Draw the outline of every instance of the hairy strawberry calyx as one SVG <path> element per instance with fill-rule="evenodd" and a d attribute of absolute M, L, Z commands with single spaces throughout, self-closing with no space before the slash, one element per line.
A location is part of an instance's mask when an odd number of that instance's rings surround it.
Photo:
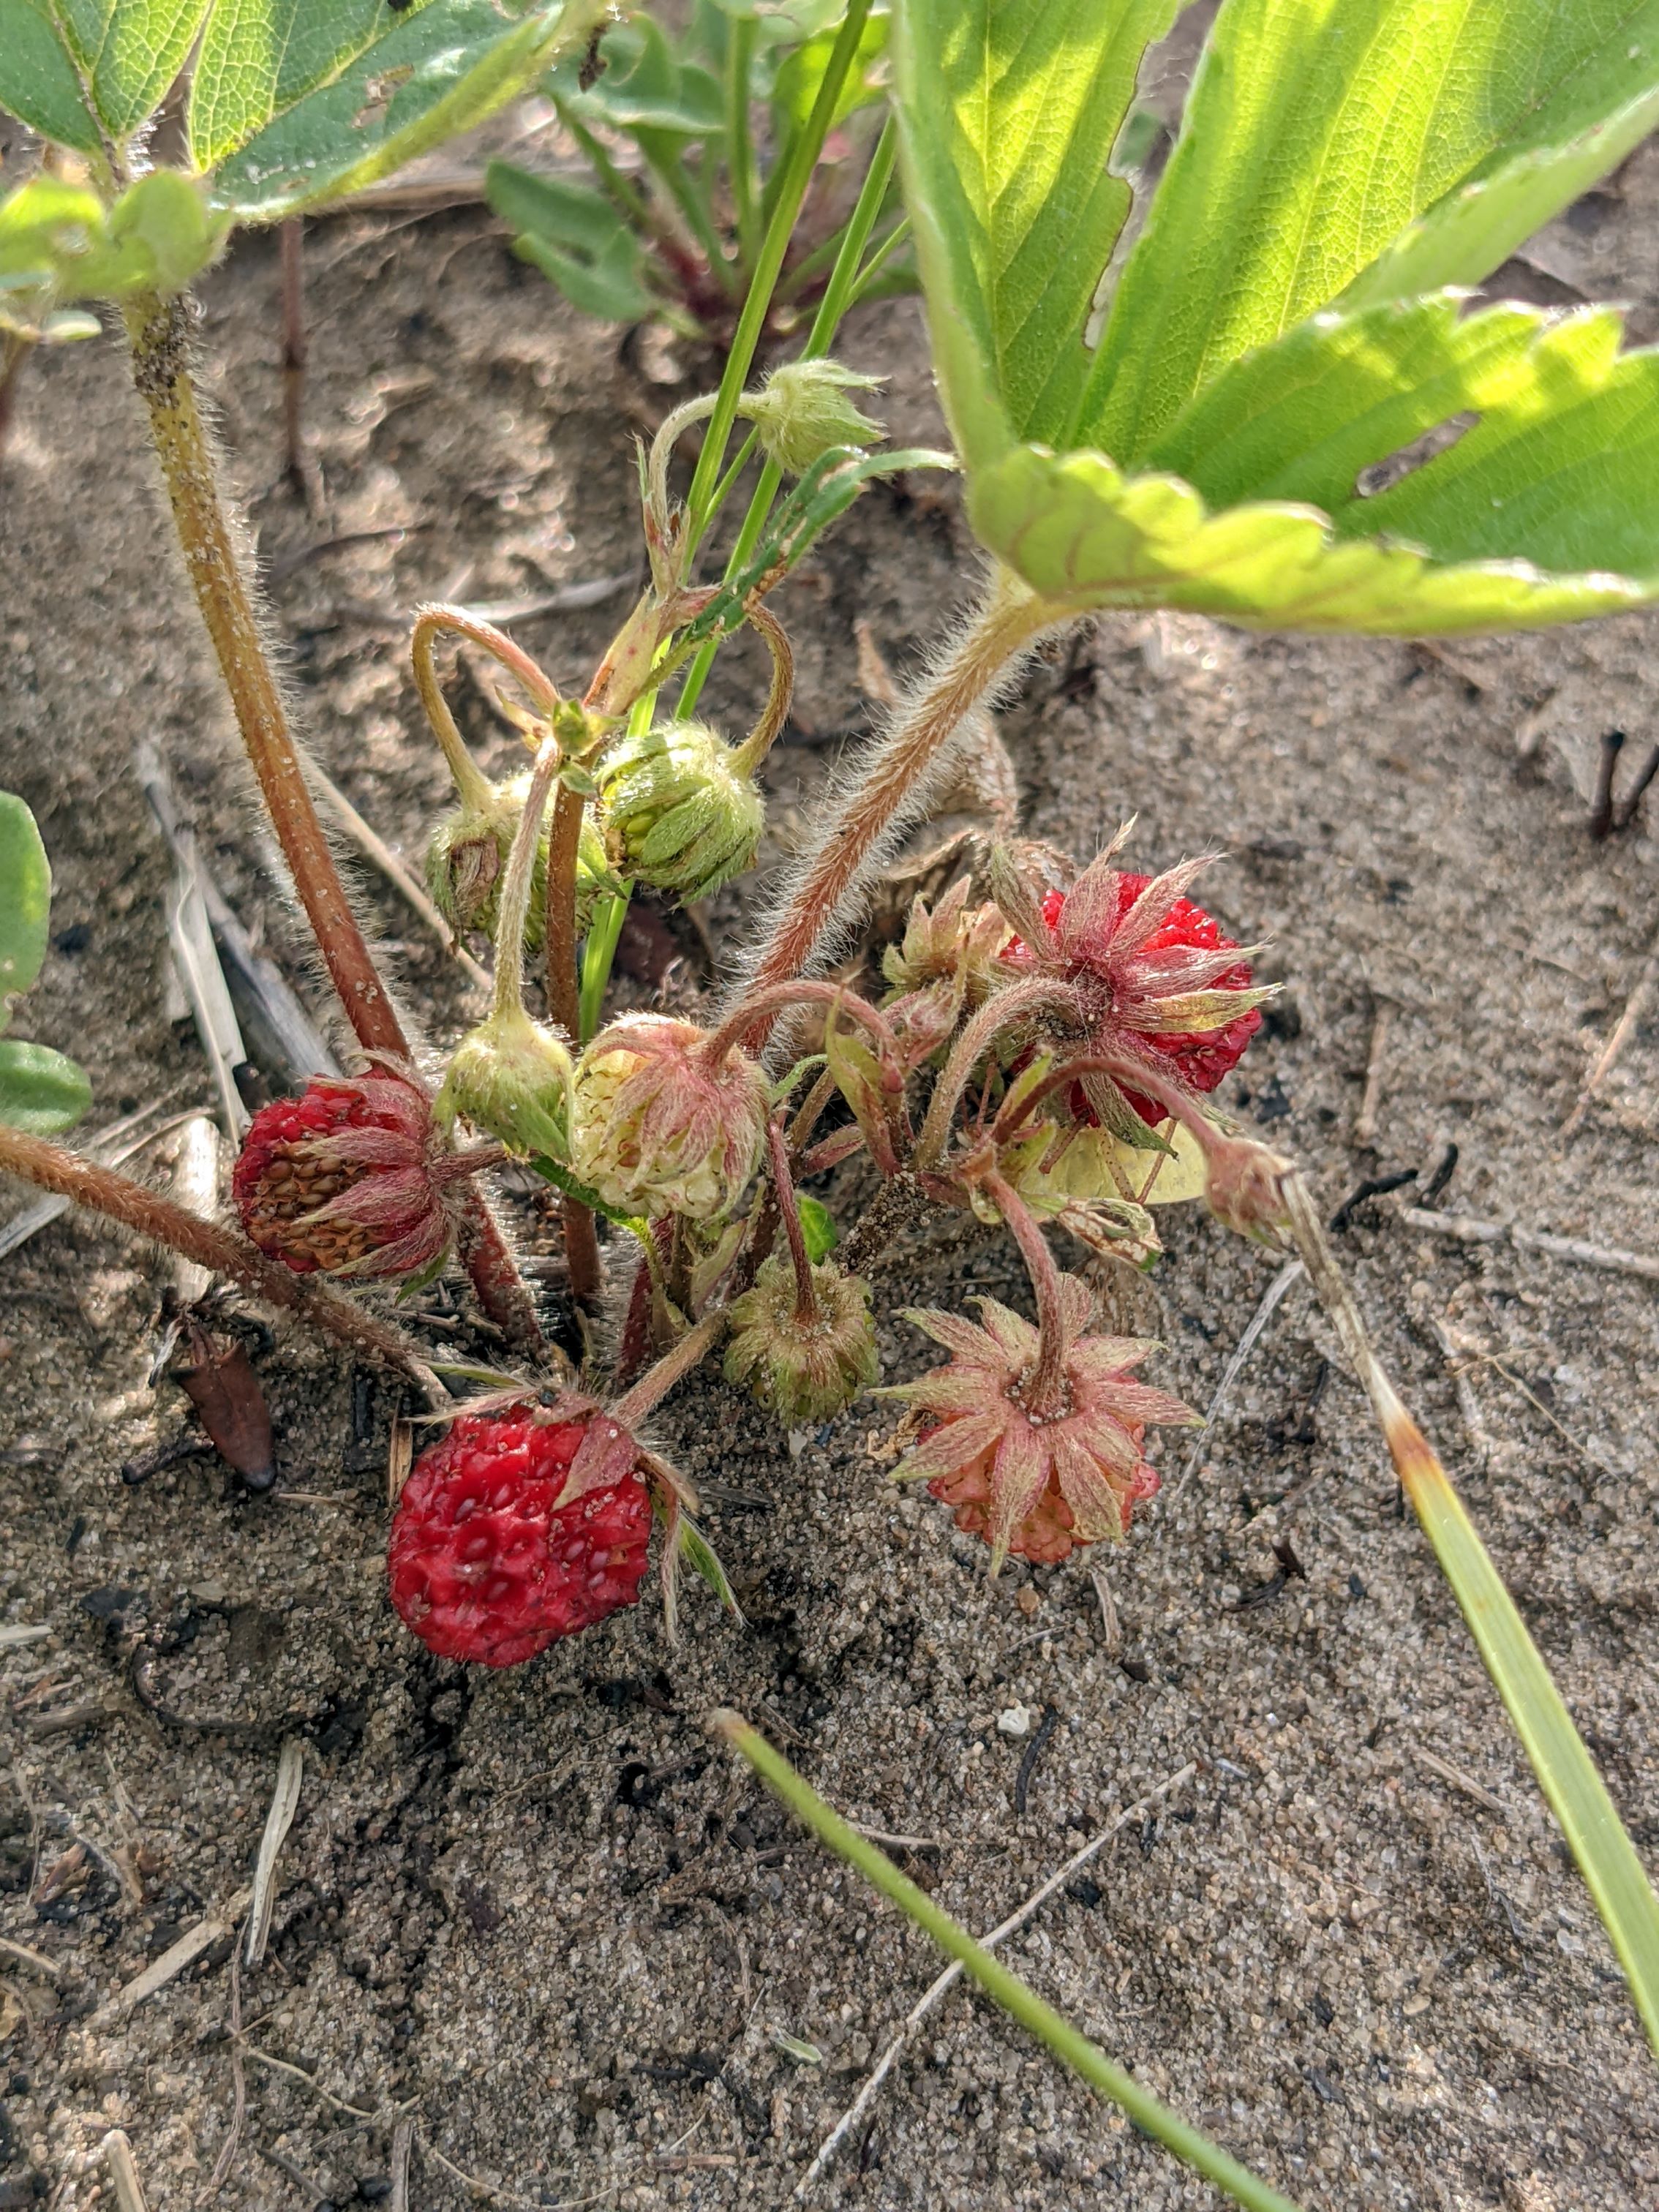
<path fill-rule="evenodd" d="M 300 1097 L 276 1100 L 255 1115 L 244 1139 L 233 1178 L 233 1195 L 246 1232 L 259 1249 L 298 1272 L 407 1278 L 440 1262 L 453 1237 L 455 1189 L 472 1164 L 447 1150 L 434 1123 L 431 1104 L 411 1068 L 380 1057 L 376 1073 L 360 1079 L 314 1079 Z"/>
<path fill-rule="evenodd" d="M 757 1065 L 735 1046 L 710 1052 L 718 1041 L 694 1024 L 659 1015 L 626 1015 L 599 1033 L 585 1049 L 575 1072 L 573 1167 L 579 1179 L 618 1212 L 652 1218 L 672 1213 L 698 1222 L 712 1219 L 732 1209 L 757 1171 L 764 1146 L 768 1106 L 766 1082 Z"/>
<path fill-rule="evenodd" d="M 1148 1341 L 1098 1336 L 1087 1333 L 1094 1302 L 1076 1278 L 1060 1277 L 1057 1286 L 1058 1342 L 1045 1362 L 1039 1329 L 994 1299 L 980 1299 L 983 1327 L 940 1311 L 911 1310 L 905 1316 L 954 1355 L 945 1365 L 890 1392 L 929 1415 L 929 1425 L 896 1472 L 899 1479 L 926 1480 L 932 1495 L 951 1505 L 958 1526 L 990 1543 L 994 1573 L 1008 1553 L 1055 1564 L 1081 1545 L 1123 1538 L 1135 1504 L 1155 1493 L 1159 1479 L 1141 1450 L 1145 1431 L 1152 1425 L 1194 1425 L 1199 1418 L 1178 1400 L 1135 1380 L 1133 1371 L 1155 1347 Z M 1058 1368 L 1058 1382 L 1045 1380 L 1043 1368 Z"/>

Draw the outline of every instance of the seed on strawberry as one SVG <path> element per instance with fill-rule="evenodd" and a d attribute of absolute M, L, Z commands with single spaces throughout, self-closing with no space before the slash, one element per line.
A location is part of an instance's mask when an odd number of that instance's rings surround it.
<path fill-rule="evenodd" d="M 451 1239 L 453 1221 L 444 1189 L 453 1182 L 425 1094 L 415 1083 L 388 1069 L 358 1080 L 314 1079 L 299 1097 L 276 1099 L 253 1116 L 233 1174 L 233 1195 L 244 1227 L 252 1243 L 298 1273 L 410 1275 L 441 1259 Z"/>
<path fill-rule="evenodd" d="M 388 1559 L 392 1601 L 404 1621 L 437 1656 L 498 1667 L 517 1664 L 637 1601 L 646 1566 L 653 1509 L 650 1492 L 635 1465 L 615 1476 L 617 1425 L 593 1437 L 609 1479 L 589 1489 L 573 1484 L 574 1464 L 597 1424 L 589 1407 L 576 1419 L 516 1407 L 498 1415 L 461 1415 L 441 1441 L 420 1454 L 398 1500 L 391 1534 Z"/>

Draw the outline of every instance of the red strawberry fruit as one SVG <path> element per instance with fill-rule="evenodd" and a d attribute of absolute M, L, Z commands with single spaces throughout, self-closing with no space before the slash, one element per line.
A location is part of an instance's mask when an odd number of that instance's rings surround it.
<path fill-rule="evenodd" d="M 1028 888 L 1018 900 L 1023 925 L 1000 957 L 1010 972 L 1044 971 L 1077 989 L 1083 1026 L 1091 1048 L 1138 1060 L 1191 1096 L 1212 1092 L 1237 1062 L 1261 1024 L 1259 1005 L 1272 991 L 1255 987 L 1246 950 L 1224 934 L 1212 915 L 1185 896 L 1185 887 L 1206 863 L 1188 861 L 1156 878 L 1112 866 L 1121 836 L 1067 891 L 1050 888 L 1037 902 Z M 1152 1128 L 1166 1118 L 1168 1108 L 1127 1084 L 1092 1074 L 1072 1088 L 1071 1105 L 1077 1120 L 1115 1125 L 1120 1100 Z"/>
<path fill-rule="evenodd" d="M 609 1480 L 584 1489 L 573 1465 L 597 1424 L 590 1412 L 573 1419 L 517 1406 L 500 1414 L 464 1414 L 416 1462 L 396 1506 L 388 1552 L 392 1602 L 404 1622 L 436 1655 L 501 1668 L 530 1659 L 556 1642 L 638 1601 L 653 1513 L 650 1492 L 637 1469 L 615 1451 L 623 1433 L 606 1420 L 586 1455 Z"/>

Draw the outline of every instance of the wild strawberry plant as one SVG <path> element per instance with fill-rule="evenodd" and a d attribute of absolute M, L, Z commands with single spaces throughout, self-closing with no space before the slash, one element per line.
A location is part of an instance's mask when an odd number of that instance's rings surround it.
<path fill-rule="evenodd" d="M 497 160 L 489 163 L 485 185 L 491 207 L 515 231 L 514 251 L 544 272 L 579 311 L 617 324 L 659 319 L 690 339 L 726 345 L 758 276 L 769 218 L 798 152 L 817 143 L 811 113 L 846 12 L 842 0 L 697 0 L 673 40 L 642 9 L 628 11 L 581 55 L 566 57 L 544 81 L 559 121 L 590 164 L 592 184 Z M 808 190 L 766 302 L 766 331 L 776 338 L 804 326 L 824 294 L 864 185 L 880 191 L 872 250 L 859 275 L 859 299 L 915 289 L 915 274 L 893 173 L 891 138 L 880 133 L 888 15 L 873 8 L 866 17 Z"/>
<path fill-rule="evenodd" d="M 1482 303 L 1469 294 L 1529 232 L 1629 149 L 1659 113 L 1659 10 L 1620 0 L 1441 9 L 1421 0 L 1224 0 L 1194 86 L 1180 142 L 1119 266 L 1129 189 L 1111 167 L 1145 48 L 1172 20 L 1174 0 L 894 0 L 894 125 L 943 397 L 989 579 L 979 606 L 849 773 L 713 1018 L 603 1013 L 608 962 L 630 885 L 696 898 L 753 865 L 764 817 L 758 772 L 788 709 L 793 654 L 771 595 L 873 475 L 951 458 L 881 451 L 866 392 L 826 351 L 876 257 L 887 179 L 874 165 L 840 240 L 802 357 L 752 386 L 749 371 L 816 159 L 866 50 L 868 0 L 851 0 L 767 215 L 720 390 L 675 410 L 640 464 L 647 586 L 579 697 L 566 697 L 513 641 L 456 609 L 419 610 L 411 643 L 416 684 L 457 786 L 458 812 L 434 829 L 431 882 L 456 928 L 494 945 L 492 1012 L 430 1067 L 417 1065 L 318 834 L 216 488 L 191 386 L 181 263 L 149 258 L 125 297 L 129 341 L 195 587 L 299 891 L 367 1063 L 349 1083 L 319 1083 L 250 1139 L 237 1179 L 247 1264 L 342 1282 L 441 1267 L 453 1239 L 487 1307 L 541 1371 L 501 1377 L 419 1462 L 393 1528 L 393 1596 L 436 1650 L 509 1664 L 636 1597 L 644 1492 L 664 1522 L 666 1594 L 683 1560 L 724 1588 L 684 1482 L 640 1435 L 652 1407 L 706 1356 L 789 1423 L 833 1413 L 872 1377 L 870 1263 L 905 1220 L 952 1207 L 1008 1231 L 1030 1273 L 1034 1320 L 1001 1306 L 911 1316 L 951 1357 L 906 1390 L 920 1426 L 905 1464 L 1001 1562 L 1116 1540 L 1157 1486 L 1150 1432 L 1194 1417 L 1140 1374 L 1154 1348 L 1102 1334 L 1089 1288 L 1056 1258 L 1049 1232 L 1135 1266 L 1157 1255 L 1153 1203 L 1200 1188 L 1231 1227 L 1301 1250 L 1603 1915 L 1659 2047 L 1659 1904 L 1565 1710 L 1445 1475 L 1378 1367 L 1294 1165 L 1238 1128 L 1212 1097 L 1260 1021 L 1251 958 L 1194 900 L 1201 860 L 1148 878 L 1113 847 L 1078 870 L 1014 842 L 911 921 L 880 981 L 829 981 L 896 837 L 925 811 L 1001 680 L 1036 639 L 1103 609 L 1178 606 L 1257 627 L 1410 635 L 1577 620 L 1659 595 L 1659 354 L 1622 350 L 1617 315 Z M 22 10 L 64 65 L 20 112 L 82 155 L 98 219 L 29 248 L 32 297 L 112 292 L 103 260 L 148 234 L 121 213 L 170 172 L 142 173 L 133 94 L 118 137 L 71 33 L 32 3 Z M 505 1152 L 562 1191 L 571 1291 L 592 1308 L 609 1273 L 618 1318 L 580 1378 L 550 1353 L 480 1185 Z M 436 653 L 458 635 L 494 655 L 522 695 L 525 774 L 494 787 L 471 760 L 442 694 Z M 745 624 L 765 641 L 773 676 L 750 732 L 735 744 L 694 713 L 713 652 Z M 131 1202 L 46 1141 L 0 1133 L 0 1163 L 132 1218 Z M 860 1154 L 880 1188 L 833 1250 L 797 1187 Z M 765 458 L 722 575 L 702 572 L 708 530 L 740 477 L 739 423 Z M 240 217 L 212 173 L 168 182 L 213 227 L 296 204 L 294 171 Z M 582 46 L 592 15 L 573 9 L 500 34 L 521 61 Z M 210 14 L 191 112 L 207 58 L 255 3 Z M 181 22 L 190 9 L 117 0 L 115 20 Z M 674 490 L 680 441 L 703 436 L 684 494 Z M 432 33 L 450 0 L 405 11 Z"/>

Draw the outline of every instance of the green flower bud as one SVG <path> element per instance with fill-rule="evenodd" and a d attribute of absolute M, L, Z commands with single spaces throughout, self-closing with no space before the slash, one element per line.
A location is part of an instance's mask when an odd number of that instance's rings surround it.
<path fill-rule="evenodd" d="M 758 1167 L 765 1140 L 768 1090 L 756 1063 L 733 1048 L 714 1066 L 702 1049 L 708 1034 L 687 1021 L 632 1013 L 611 1024 L 589 1043 L 576 1069 L 572 1164 L 577 1179 L 617 1211 L 633 1216 L 680 1215 L 699 1222 L 714 1218 L 734 1207 Z"/>
<path fill-rule="evenodd" d="M 811 1267 L 817 1318 L 802 1319 L 793 1267 L 787 1255 L 779 1253 L 764 1261 L 751 1288 L 732 1302 L 728 1313 L 732 1332 L 725 1359 L 726 1379 L 734 1383 L 749 1382 L 755 1395 L 787 1429 L 812 1425 L 840 1411 L 876 1379 L 878 1366 L 867 1283 L 857 1276 L 844 1275 L 832 1260 Z"/>
<path fill-rule="evenodd" d="M 447 1127 L 459 1115 L 520 1156 L 541 1154 L 562 1162 L 567 1152 L 573 1072 L 572 1058 L 562 1040 L 521 1011 L 496 1013 L 463 1040 L 452 1058 L 434 1110 Z"/>
<path fill-rule="evenodd" d="M 527 773 L 497 788 L 495 805 L 486 811 L 461 807 L 439 824 L 428 847 L 425 868 L 429 891 L 443 918 L 458 932 L 479 931 L 494 937 L 498 920 L 499 890 L 530 781 Z M 603 838 L 591 817 L 584 816 L 575 874 L 578 933 L 586 929 L 597 896 L 618 891 L 621 884 L 607 860 Z M 538 843 L 525 932 L 527 949 L 537 951 L 544 941 L 549 842 L 544 833 Z"/>
<path fill-rule="evenodd" d="M 757 393 L 744 395 L 741 411 L 753 422 L 763 451 L 787 475 L 801 475 L 833 447 L 862 447 L 885 435 L 882 425 L 865 416 L 846 395 L 848 391 L 876 389 L 884 380 L 856 372 L 829 359 L 810 359 L 785 364 L 773 371 Z"/>
<path fill-rule="evenodd" d="M 732 751 L 716 732 L 698 722 L 669 723 L 623 738 L 598 764 L 599 800 L 607 852 L 617 870 L 684 902 L 701 898 L 753 864 L 763 824 L 763 802 L 753 780 L 738 771 Z"/>

